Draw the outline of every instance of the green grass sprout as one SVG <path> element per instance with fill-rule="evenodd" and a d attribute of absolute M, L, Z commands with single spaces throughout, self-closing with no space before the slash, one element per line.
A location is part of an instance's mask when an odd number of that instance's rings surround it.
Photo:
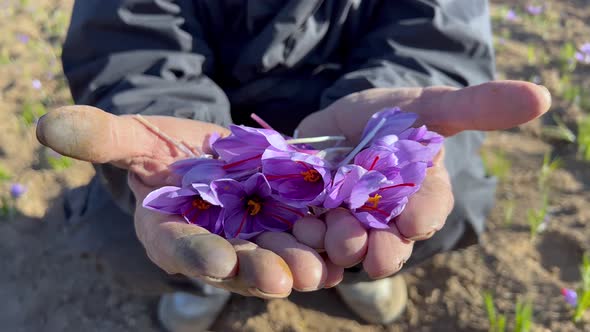
<path fill-rule="evenodd" d="M 547 181 L 554 171 L 558 169 L 562 166 L 562 160 L 558 157 L 551 159 L 551 150 L 545 153 L 542 166 L 539 173 L 538 183 L 538 187 L 542 193 L 546 191 Z"/>
<path fill-rule="evenodd" d="M 574 312 L 573 321 L 578 323 L 582 318 L 586 310 L 590 309 L 590 254 L 586 253 L 583 258 L 583 262 L 580 268 L 582 282 L 580 287 L 577 292 L 578 296 L 578 302 Z"/>
<path fill-rule="evenodd" d="M 508 175 L 511 169 L 512 165 L 511 161 L 508 159 L 503 151 L 490 151 L 482 150 L 482 157 L 487 174 L 494 176 L 503 181 Z"/>
<path fill-rule="evenodd" d="M 544 225 L 546 224 L 548 215 L 548 194 L 546 191 L 543 195 L 541 205 L 538 209 L 527 209 L 527 221 L 529 225 L 530 229 L 530 236 L 532 242 L 538 234 L 544 230 Z"/>
<path fill-rule="evenodd" d="M 578 122 L 578 149 L 579 153 L 584 160 L 590 161 L 590 116 L 586 115 Z"/>
<path fill-rule="evenodd" d="M 532 302 L 528 301 L 522 301 L 518 299 L 515 308 L 514 322 L 512 332 L 529 332 L 532 326 L 533 312 Z M 506 314 L 501 314 L 497 312 L 494 302 L 493 296 L 488 292 L 484 292 L 483 295 L 485 309 L 488 317 L 489 327 L 488 332 L 505 332 L 507 329 L 507 318 Z"/>

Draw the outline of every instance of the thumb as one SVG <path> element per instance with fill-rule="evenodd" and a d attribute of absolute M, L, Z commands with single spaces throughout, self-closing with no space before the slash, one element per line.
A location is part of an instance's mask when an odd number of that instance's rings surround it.
<path fill-rule="evenodd" d="M 78 159 L 94 163 L 111 163 L 119 167 L 127 169 L 134 165 L 141 158 L 166 162 L 171 162 L 180 157 L 186 157 L 186 154 L 134 117 L 130 116 L 116 116 L 90 106 L 67 106 L 55 110 L 45 115 L 39 120 L 36 133 L 39 141 L 43 144 L 62 154 Z M 218 126 L 197 121 L 163 116 L 148 116 L 149 122 L 178 141 L 197 143 L 199 148 L 208 135 L 214 132 L 225 134 L 227 130 Z"/>

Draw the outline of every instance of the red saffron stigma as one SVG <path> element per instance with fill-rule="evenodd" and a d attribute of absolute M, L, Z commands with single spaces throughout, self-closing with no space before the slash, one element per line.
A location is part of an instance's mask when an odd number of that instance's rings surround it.
<path fill-rule="evenodd" d="M 260 154 L 246 159 L 237 161 L 233 163 L 227 164 L 221 167 L 225 170 L 229 169 L 233 167 L 238 166 L 248 161 L 253 160 L 259 158 L 261 158 L 262 154 Z"/>
<path fill-rule="evenodd" d="M 369 171 L 375 169 L 373 168 L 377 165 L 376 164 L 380 158 L 378 155 L 377 155 L 371 165 L 369 169 Z"/>
<path fill-rule="evenodd" d="M 401 184 L 395 185 L 382 188 L 381 189 L 381 190 L 394 189 L 392 188 L 403 187 L 413 187 L 417 184 L 411 183 L 403 183 Z"/>

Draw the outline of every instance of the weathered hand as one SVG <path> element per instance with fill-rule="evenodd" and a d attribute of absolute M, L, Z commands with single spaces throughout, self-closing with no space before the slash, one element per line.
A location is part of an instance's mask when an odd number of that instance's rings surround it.
<path fill-rule="evenodd" d="M 351 144 L 358 143 L 364 127 L 371 115 L 384 108 L 398 106 L 405 111 L 417 113 L 419 117 L 417 125 L 425 124 L 430 129 L 448 137 L 465 130 L 499 130 L 514 127 L 539 117 L 549 109 L 552 99 L 546 88 L 530 83 L 518 81 L 498 81 L 461 89 L 446 87 L 389 89 L 372 89 L 349 95 L 337 101 L 324 110 L 310 115 L 302 121 L 298 129 L 301 137 L 325 135 L 345 135 Z M 326 216 L 325 249 L 330 260 L 339 266 L 348 267 L 361 263 L 370 277 L 379 278 L 390 276 L 398 271 L 411 254 L 414 241 L 427 239 L 442 228 L 453 206 L 453 198 L 449 176 L 443 164 L 444 150 L 429 169 L 422 187 L 410 200 L 402 214 L 391 223 L 390 229 L 384 230 L 371 229 L 367 231 L 350 213 L 343 209 L 331 210 Z"/>
<path fill-rule="evenodd" d="M 135 214 L 135 226 L 137 235 L 152 261 L 169 273 L 178 273 L 197 278 L 215 286 L 245 295 L 272 298 L 288 296 L 293 288 L 304 291 L 313 290 L 338 283 L 342 276 L 342 269 L 325 260 L 313 249 L 300 243 L 291 235 L 284 233 L 264 233 L 256 239 L 257 244 L 242 240 L 226 240 L 198 226 L 188 224 L 180 217 L 163 215 L 143 208 L 141 203 L 148 193 L 156 187 L 167 185 L 170 177 L 168 165 L 176 160 L 186 158 L 186 154 L 156 134 L 132 116 L 115 116 L 89 106 L 71 106 L 52 111 L 40 120 L 37 129 L 37 137 L 41 143 L 65 155 L 78 159 L 95 163 L 110 163 L 118 167 L 129 170 L 129 184 L 138 202 Z M 227 129 L 214 125 L 197 121 L 170 117 L 145 116 L 148 121 L 175 139 L 191 143 L 202 142 L 213 132 L 228 134 Z M 301 237 L 313 239 L 314 234 L 304 229 Z"/>

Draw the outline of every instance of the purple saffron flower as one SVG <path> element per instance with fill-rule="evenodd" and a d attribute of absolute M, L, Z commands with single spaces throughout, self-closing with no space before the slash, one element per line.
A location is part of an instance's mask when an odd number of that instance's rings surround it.
<path fill-rule="evenodd" d="M 588 42 L 586 43 L 585 43 L 579 48 L 580 52 L 581 52 L 587 55 L 590 55 L 590 43 Z"/>
<path fill-rule="evenodd" d="M 519 18 L 515 11 L 513 9 L 509 9 L 511 10 L 508 10 L 504 18 L 506 21 L 510 21 L 513 22 L 518 20 Z"/>
<path fill-rule="evenodd" d="M 532 15 L 535 16 L 540 15 L 543 11 L 544 10 L 543 6 L 529 5 L 527 5 L 526 8 L 527 12 Z"/>
<path fill-rule="evenodd" d="M 196 184 L 192 186 L 183 188 L 172 186 L 166 186 L 153 191 L 144 199 L 143 206 L 148 209 L 166 214 L 182 215 L 188 223 L 198 225 L 216 234 L 222 234 L 221 208 L 219 203 L 211 192 L 208 185 L 202 184 Z"/>
<path fill-rule="evenodd" d="M 377 132 L 371 142 L 381 137 L 389 135 L 397 135 L 401 133 L 412 126 L 418 117 L 418 114 L 412 113 L 402 112 L 399 107 L 386 109 L 374 114 L 367 123 L 363 132 L 361 140 L 367 135 L 372 132 L 382 119 L 386 119 L 383 125 Z"/>
<path fill-rule="evenodd" d="M 212 181 L 226 176 L 228 172 L 222 167 L 226 164 L 222 160 L 207 158 L 191 158 L 189 159 L 181 160 L 174 163 L 170 166 L 171 170 L 177 175 L 182 176 L 181 187 L 187 187 L 194 183 L 203 183 L 208 184 Z"/>
<path fill-rule="evenodd" d="M 333 185 L 323 205 L 328 208 L 332 208 L 344 205 L 352 212 L 361 223 L 370 228 L 389 228 L 388 223 L 402 212 L 406 205 L 409 197 L 418 191 L 426 173 L 427 164 L 423 161 L 409 164 L 399 170 L 396 176 L 388 180 L 384 175 L 377 171 L 368 171 L 360 166 L 348 165 L 340 168 L 335 176 Z"/>
<path fill-rule="evenodd" d="M 574 307 L 576 307 L 577 306 L 578 298 L 576 291 L 571 289 L 566 288 L 562 288 L 561 291 L 565 301 L 570 305 Z"/>
<path fill-rule="evenodd" d="M 575 59 L 580 63 L 586 64 L 590 64 L 590 53 L 584 54 L 586 53 L 580 52 L 576 52 L 575 55 Z"/>
<path fill-rule="evenodd" d="M 261 161 L 262 155 L 267 148 L 272 146 L 280 150 L 289 150 L 291 149 L 282 136 L 277 131 L 266 129 L 259 129 L 242 126 L 230 125 L 231 134 L 230 136 L 216 140 L 212 145 L 214 151 L 227 163 L 224 167 L 225 170 L 232 171 L 242 171 L 261 167 Z"/>
<path fill-rule="evenodd" d="M 321 205 L 327 187 L 331 181 L 331 174 L 330 169 L 326 161 L 314 155 L 291 151 L 282 151 L 272 148 L 268 148 L 264 153 L 262 157 L 262 171 L 269 183 L 271 188 L 277 193 L 274 197 L 286 203 L 302 207 L 312 205 Z"/>
<path fill-rule="evenodd" d="M 399 140 L 397 136 L 393 135 L 389 135 L 376 140 L 373 145 L 357 154 L 354 160 L 354 164 L 359 165 L 368 170 L 376 170 L 380 172 L 390 179 L 396 176 L 399 172 L 401 168 L 406 166 L 411 163 L 424 162 L 430 165 L 431 161 L 438 152 L 442 144 L 443 140 L 442 136 L 431 132 L 427 132 L 424 127 L 418 128 L 411 128 L 412 132 L 407 131 L 402 133 L 404 137 L 417 139 L 416 141 L 408 139 Z"/>
<path fill-rule="evenodd" d="M 32 82 L 32 87 L 37 90 L 40 90 L 42 88 L 42 84 L 40 80 L 36 79 L 35 78 Z"/>
<path fill-rule="evenodd" d="M 19 183 L 13 183 L 10 188 L 10 192 L 11 196 L 15 199 L 17 199 L 23 195 L 27 190 L 27 188 L 23 185 Z"/>
<path fill-rule="evenodd" d="M 426 174 L 427 163 L 421 162 L 416 162 L 408 165 L 400 170 L 397 176 L 392 179 L 389 179 L 389 183 L 382 186 L 377 190 L 369 194 L 365 201 L 360 200 L 356 201 L 352 200 L 350 207 L 353 213 L 361 223 L 369 227 L 376 228 L 387 228 L 390 221 L 401 213 L 407 204 L 409 197 L 419 190 L 420 186 L 423 181 Z"/>
<path fill-rule="evenodd" d="M 19 33 L 18 35 L 17 33 L 17 38 L 21 43 L 26 44 L 28 43 L 30 38 L 29 36 L 25 34 Z"/>
<path fill-rule="evenodd" d="M 324 207 L 329 208 L 334 208 L 342 206 L 343 204 L 349 207 L 353 204 L 357 206 L 356 201 L 361 201 L 360 206 L 369 198 L 369 194 L 377 190 L 388 183 L 386 176 L 377 171 L 372 170 L 370 171 L 358 165 L 346 165 L 340 167 L 335 174 L 332 185 L 329 190 L 324 202 Z M 351 204 L 351 200 L 355 202 Z"/>
<path fill-rule="evenodd" d="M 226 238 L 236 238 L 247 239 L 255 236 L 264 231 L 285 231 L 291 228 L 296 221 L 305 216 L 308 208 L 299 208 L 287 205 L 278 201 L 271 196 L 271 187 L 264 175 L 257 172 L 244 182 L 239 182 L 232 179 L 221 179 L 212 182 L 211 188 L 224 209 L 223 222 Z"/>

